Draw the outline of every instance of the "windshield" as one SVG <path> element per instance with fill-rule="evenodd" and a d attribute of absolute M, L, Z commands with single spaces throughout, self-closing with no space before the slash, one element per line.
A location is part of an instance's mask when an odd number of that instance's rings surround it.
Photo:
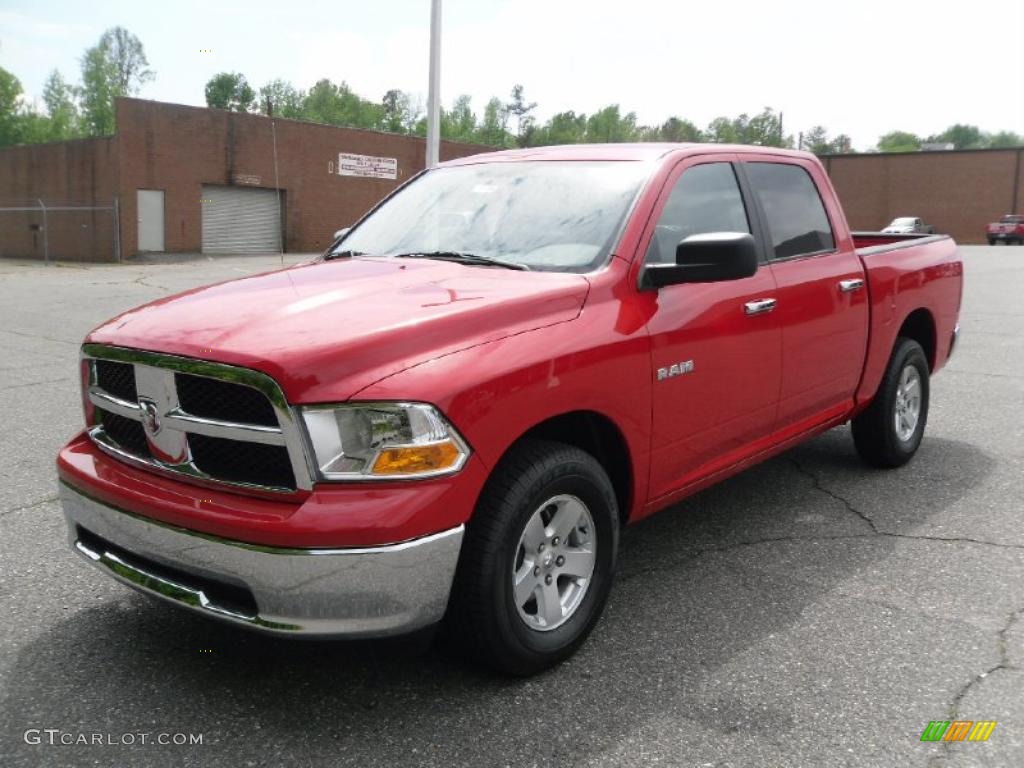
<path fill-rule="evenodd" d="M 637 191 L 652 169 L 648 164 L 634 161 L 594 162 L 568 161 L 534 161 L 530 162 L 500 162 L 437 168 L 418 178 L 377 209 L 334 247 L 329 255 L 465 254 L 519 264 L 534 270 L 585 272 L 604 264 Z"/>
<path fill-rule="evenodd" d="M 913 225 L 916 221 L 912 218 L 895 218 L 890 226 L 901 225 Z"/>
<path fill-rule="evenodd" d="M 1014 215 L 1004 215 L 1001 220 L 1001 223 L 1020 223 L 1024 222 L 1024 216 Z"/>

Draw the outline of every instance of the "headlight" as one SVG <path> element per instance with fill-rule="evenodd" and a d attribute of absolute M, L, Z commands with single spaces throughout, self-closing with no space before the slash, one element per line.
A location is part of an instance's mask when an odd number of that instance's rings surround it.
<path fill-rule="evenodd" d="M 470 453 L 462 439 L 434 407 L 424 404 L 392 403 L 357 403 L 332 406 L 314 406 L 302 408 L 302 413 L 320 476 L 326 480 L 367 479 L 395 479 L 433 476 L 457 472 L 462 466 Z"/>

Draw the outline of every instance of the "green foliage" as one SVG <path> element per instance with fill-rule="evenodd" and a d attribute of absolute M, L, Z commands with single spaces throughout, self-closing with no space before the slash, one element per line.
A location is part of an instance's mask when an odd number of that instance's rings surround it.
<path fill-rule="evenodd" d="M 282 117 L 292 119 L 303 119 L 303 110 L 302 106 L 305 96 L 304 92 L 295 89 L 291 83 L 276 78 L 259 89 L 258 106 L 260 112 L 265 115 Z"/>
<path fill-rule="evenodd" d="M 80 91 L 80 102 L 84 127 L 89 135 L 98 136 L 113 134 L 115 126 L 115 98 L 136 95 L 143 84 L 153 79 L 154 75 L 148 68 L 148 64 L 141 41 L 122 27 L 113 27 L 104 32 L 97 45 L 87 50 L 82 60 L 82 85 Z"/>
<path fill-rule="evenodd" d="M 751 117 L 744 112 L 735 118 L 719 117 L 710 123 L 705 134 L 707 141 L 719 143 L 729 143 L 781 147 L 793 147 L 792 136 L 783 136 L 782 116 L 766 106 L 762 112 Z"/>
<path fill-rule="evenodd" d="M 255 105 L 256 95 L 244 76 L 239 73 L 222 72 L 217 74 L 208 81 L 205 87 L 205 96 L 208 107 L 239 112 L 250 112 Z"/>
<path fill-rule="evenodd" d="M 819 125 L 811 128 L 801 138 L 801 148 L 818 155 L 847 153 L 852 151 L 850 137 L 842 134 L 830 139 L 825 127 Z"/>
<path fill-rule="evenodd" d="M 512 145 L 513 139 L 507 130 L 508 114 L 499 98 L 494 97 L 488 101 L 484 110 L 482 122 L 477 132 L 477 141 L 490 147 L 507 147 Z"/>
<path fill-rule="evenodd" d="M 618 104 L 613 104 L 605 107 L 592 115 L 587 119 L 585 141 L 595 143 L 606 143 L 631 141 L 635 138 L 637 130 L 636 115 L 632 112 L 622 115 Z"/>
<path fill-rule="evenodd" d="M 920 150 L 921 144 L 921 138 L 915 134 L 909 132 L 896 130 L 888 133 L 879 138 L 877 145 L 878 151 L 883 152 L 892 152 L 915 151 Z"/>
<path fill-rule="evenodd" d="M 80 135 L 80 117 L 74 87 L 67 83 L 57 70 L 52 70 L 45 83 L 43 93 L 43 101 L 46 106 L 48 118 L 42 118 L 45 122 L 42 131 L 48 141 L 56 141 L 74 138 Z"/>
<path fill-rule="evenodd" d="M 467 95 L 461 95 L 455 101 L 451 110 L 441 110 L 440 121 L 442 138 L 450 140 L 471 143 L 476 140 L 477 118 L 471 107 L 471 97 Z"/>
<path fill-rule="evenodd" d="M 523 84 L 515 84 L 507 102 L 491 97 L 480 114 L 474 111 L 469 95 L 460 95 L 441 115 L 442 138 L 500 148 L 603 142 L 710 142 L 793 147 L 793 137 L 784 133 L 782 115 L 767 106 L 758 114 L 715 117 L 703 131 L 689 120 L 673 115 L 660 124 L 638 125 L 635 112 L 623 112 L 619 104 L 609 104 L 588 115 L 570 110 L 556 112 L 544 123 L 535 118 L 537 103 L 526 100 Z M 0 68 L 0 146 L 112 134 L 115 128 L 115 98 L 136 94 L 153 77 L 141 41 L 121 26 L 106 30 L 95 45 L 85 51 L 81 60 L 81 85 L 71 85 L 55 70 L 48 76 L 42 93 L 45 115 L 24 101 L 20 82 L 12 73 Z M 205 88 L 206 103 L 212 107 L 343 126 L 425 136 L 426 122 L 421 102 L 399 89 L 388 90 L 378 103 L 355 94 L 347 83 L 321 79 L 306 92 L 279 78 L 267 83 L 256 93 L 241 73 L 222 72 L 210 79 Z M 1010 130 L 989 134 L 970 124 L 956 124 L 924 141 L 951 143 L 957 148 L 1024 147 L 1024 137 Z M 831 138 L 824 126 L 816 125 L 803 133 L 800 146 L 819 155 L 852 152 L 850 138 L 842 133 Z M 877 148 L 881 152 L 920 150 L 923 139 L 906 131 L 893 131 L 879 138 Z"/>
<path fill-rule="evenodd" d="M 988 138 L 977 126 L 962 124 L 955 124 L 939 134 L 930 136 L 925 140 L 930 143 L 952 143 L 955 149 L 961 149 L 982 148 L 988 146 Z"/>
<path fill-rule="evenodd" d="M 345 82 L 336 84 L 327 79 L 322 79 L 315 84 L 306 95 L 302 103 L 303 119 L 334 125 L 367 128 L 376 128 L 382 124 L 384 115 L 384 105 L 364 99 L 353 92 Z"/>
<path fill-rule="evenodd" d="M 1024 146 L 1024 137 L 1012 131 L 1002 131 L 992 134 L 989 138 L 989 146 L 993 148 L 1012 148 Z"/>
<path fill-rule="evenodd" d="M 20 119 L 22 88 L 20 81 L 11 73 L 0 67 L 0 147 L 20 143 L 22 128 Z"/>
<path fill-rule="evenodd" d="M 669 117 L 657 130 L 657 139 L 652 140 L 671 142 L 699 142 L 706 141 L 703 132 L 693 123 L 687 120 L 676 117 Z"/>
<path fill-rule="evenodd" d="M 520 84 L 515 84 L 511 92 L 511 101 L 504 106 L 506 115 L 516 119 L 516 139 L 519 146 L 526 146 L 526 139 L 535 123 L 534 119 L 530 114 L 537 106 L 536 102 L 527 103 L 524 98 L 524 87 Z"/>

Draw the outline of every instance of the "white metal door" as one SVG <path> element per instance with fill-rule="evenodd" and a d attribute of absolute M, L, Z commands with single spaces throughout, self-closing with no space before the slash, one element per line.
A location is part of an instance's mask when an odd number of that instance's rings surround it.
<path fill-rule="evenodd" d="M 161 252 L 165 250 L 164 229 L 164 190 L 148 190 L 138 189 L 137 193 L 138 237 L 138 250 Z"/>
<path fill-rule="evenodd" d="M 281 247 L 281 237 L 277 193 L 270 189 L 207 185 L 202 187 L 202 251 L 207 254 L 228 253 L 277 253 Z"/>

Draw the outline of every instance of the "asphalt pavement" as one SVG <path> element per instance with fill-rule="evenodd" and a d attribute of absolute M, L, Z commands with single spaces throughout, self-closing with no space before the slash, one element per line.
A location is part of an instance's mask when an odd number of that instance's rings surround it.
<path fill-rule="evenodd" d="M 276 268 L 279 257 L 200 259 L 177 263 L 50 266 L 0 260 L 0 617 L 0 766 L 19 766 L 498 766 L 1024 766 L 1024 390 L 1024 247 L 965 247 L 966 281 L 960 346 L 950 364 L 933 380 L 931 413 L 924 443 L 912 464 L 895 471 L 869 470 L 858 462 L 847 427 L 836 429 L 629 529 L 623 539 L 619 576 L 604 618 L 579 654 L 550 673 L 523 682 L 497 679 L 439 648 L 422 653 L 408 643 L 332 644 L 267 639 L 159 605 L 111 581 L 70 552 L 56 496 L 54 455 L 81 424 L 77 348 L 88 329 L 121 310 L 189 287 Z M 987 743 L 921 743 L 930 720 L 997 720 Z"/>

